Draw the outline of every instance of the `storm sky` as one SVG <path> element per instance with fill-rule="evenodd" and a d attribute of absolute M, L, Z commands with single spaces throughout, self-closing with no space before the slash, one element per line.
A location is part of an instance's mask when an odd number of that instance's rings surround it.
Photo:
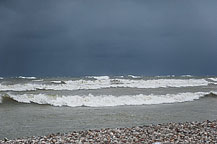
<path fill-rule="evenodd" d="M 6 77 L 11 76 L 73 76 L 96 75 L 128 75 L 128 74 L 149 76 L 160 75 L 182 75 L 186 74 L 197 75 L 217 75 L 217 0 L 0 0 L 0 76 Z"/>

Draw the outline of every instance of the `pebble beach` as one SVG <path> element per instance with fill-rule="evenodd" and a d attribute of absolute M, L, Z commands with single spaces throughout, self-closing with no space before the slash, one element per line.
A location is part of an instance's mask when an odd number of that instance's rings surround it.
<path fill-rule="evenodd" d="M 42 144 L 51 143 L 59 143 L 57 144 L 66 143 L 79 143 L 83 144 L 94 143 L 144 143 L 152 144 L 155 143 L 155 144 L 178 143 L 191 143 L 191 144 L 195 143 L 199 144 L 200 143 L 217 143 L 217 120 L 211 121 L 207 120 L 202 122 L 194 122 L 174 123 L 170 123 L 154 125 L 139 126 L 128 128 L 108 128 L 97 130 L 74 131 L 69 133 L 60 133 L 52 134 L 45 136 L 36 136 L 25 138 L 19 138 L 12 140 L 5 138 L 0 141 L 1 144 L 13 144 L 26 143 L 24 144 L 33 143 L 38 143 Z"/>

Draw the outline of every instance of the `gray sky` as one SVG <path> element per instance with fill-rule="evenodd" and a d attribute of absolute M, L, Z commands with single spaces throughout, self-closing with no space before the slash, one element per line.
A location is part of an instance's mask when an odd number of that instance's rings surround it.
<path fill-rule="evenodd" d="M 30 0 L 0 0 L 0 76 L 71 76 L 94 75 L 125 75 L 129 74 L 140 75 L 166 75 L 171 74 L 180 75 L 184 74 L 201 75 L 217 75 L 217 0 L 110 0 Z"/>

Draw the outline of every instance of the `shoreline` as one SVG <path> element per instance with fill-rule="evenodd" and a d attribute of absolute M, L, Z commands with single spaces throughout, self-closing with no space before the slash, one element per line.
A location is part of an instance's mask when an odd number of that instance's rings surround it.
<path fill-rule="evenodd" d="M 183 122 L 199 121 L 201 122 L 207 120 L 217 120 L 217 104 L 216 106 L 217 98 L 205 98 L 191 102 L 171 104 L 153 105 L 134 106 L 112 107 L 93 108 L 85 107 L 69 108 L 71 107 L 54 107 L 46 105 L 28 104 L 13 103 L 3 104 L 0 105 L 0 139 L 4 139 L 5 136 L 9 139 L 14 139 L 23 137 L 40 136 L 48 135 L 52 133 L 64 133 L 74 131 L 83 131 L 92 129 L 115 128 L 132 127 L 142 125 L 158 124 L 163 123 L 168 123 L 172 122 L 176 123 Z"/>
<path fill-rule="evenodd" d="M 10 144 L 15 143 L 56 143 L 115 143 L 157 143 L 155 142 L 164 143 L 209 143 L 209 142 L 213 143 L 217 143 L 217 120 L 211 121 L 208 120 L 200 122 L 187 122 L 177 123 L 173 122 L 161 124 L 153 125 L 149 125 L 139 126 L 128 128 L 109 128 L 90 130 L 78 131 L 74 131 L 67 133 L 61 133 L 51 134 L 44 136 L 37 136 L 22 138 L 18 138 L 13 140 L 9 140 L 6 138 L 0 141 L 0 143 Z"/>

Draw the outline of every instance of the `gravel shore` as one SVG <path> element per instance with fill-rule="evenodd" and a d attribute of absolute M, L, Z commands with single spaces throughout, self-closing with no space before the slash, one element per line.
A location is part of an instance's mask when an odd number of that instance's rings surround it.
<path fill-rule="evenodd" d="M 156 143 L 192 143 L 190 144 L 197 143 L 217 143 L 217 121 L 210 121 L 206 120 L 208 121 L 198 122 L 172 123 L 144 126 L 140 126 L 129 128 L 119 128 L 111 129 L 109 128 L 97 130 L 77 131 L 69 133 L 63 133 L 51 134 L 46 136 L 42 136 L 25 138 L 20 138 L 13 140 L 8 140 L 6 137 L 4 140 L 0 140 L 0 144 L 7 143 L 5 144 L 30 143 L 39 143 L 43 144 L 48 143 L 82 143 L 86 144 L 91 143 L 151 143 L 149 144 Z"/>

